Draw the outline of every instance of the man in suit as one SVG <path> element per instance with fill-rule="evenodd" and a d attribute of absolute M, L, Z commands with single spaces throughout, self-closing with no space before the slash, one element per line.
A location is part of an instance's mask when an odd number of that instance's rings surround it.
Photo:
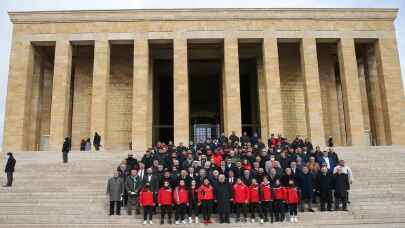
<path fill-rule="evenodd" d="M 318 158 L 318 162 L 320 166 L 326 165 L 326 166 L 331 173 L 333 172 L 335 165 L 337 165 L 332 157 L 330 157 L 328 152 L 327 151 L 323 151 L 322 154 L 322 156 Z"/>
<path fill-rule="evenodd" d="M 132 169 L 134 170 L 131 170 L 131 174 L 126 180 L 125 184 L 125 188 L 128 193 L 128 197 L 127 212 L 129 216 L 130 214 L 131 216 L 133 207 L 135 206 L 136 212 L 136 214 L 140 214 L 140 210 L 139 206 L 138 201 L 139 192 L 142 187 L 142 181 L 138 175 L 138 171 L 136 169 Z"/>

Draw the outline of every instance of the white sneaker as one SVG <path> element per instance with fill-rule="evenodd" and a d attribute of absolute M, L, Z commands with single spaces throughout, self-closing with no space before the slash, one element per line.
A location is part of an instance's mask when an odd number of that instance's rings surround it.
<path fill-rule="evenodd" d="M 152 220 L 150 220 L 149 223 L 151 226 L 153 224 Z"/>
<path fill-rule="evenodd" d="M 298 220 L 298 219 L 296 215 L 294 219 L 297 224 Z"/>
<path fill-rule="evenodd" d="M 175 224 L 178 225 L 181 223 L 178 221 L 176 221 Z"/>
<path fill-rule="evenodd" d="M 187 221 L 185 220 L 182 221 L 183 224 L 187 224 Z"/>
<path fill-rule="evenodd" d="M 192 218 L 190 216 L 188 219 L 188 223 L 191 224 L 192 224 Z"/>
<path fill-rule="evenodd" d="M 143 225 L 146 225 L 147 223 L 146 219 L 145 221 L 144 219 Z"/>
<path fill-rule="evenodd" d="M 199 222 L 199 217 L 195 217 L 195 223 L 198 224 Z"/>
<path fill-rule="evenodd" d="M 295 222 L 294 217 L 290 217 L 290 222 Z"/>
<path fill-rule="evenodd" d="M 264 222 L 264 220 L 262 219 L 260 219 L 260 223 L 263 224 Z"/>
<path fill-rule="evenodd" d="M 251 219 L 251 223 L 255 223 L 255 219 Z"/>

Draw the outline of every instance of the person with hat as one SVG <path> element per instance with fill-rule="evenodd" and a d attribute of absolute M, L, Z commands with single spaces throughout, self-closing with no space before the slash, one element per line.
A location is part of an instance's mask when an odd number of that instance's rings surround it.
<path fill-rule="evenodd" d="M 7 155 L 7 162 L 5 168 L 5 172 L 7 176 L 7 183 L 2 187 L 11 187 L 13 182 L 13 174 L 15 170 L 16 160 L 11 152 L 8 152 Z"/>

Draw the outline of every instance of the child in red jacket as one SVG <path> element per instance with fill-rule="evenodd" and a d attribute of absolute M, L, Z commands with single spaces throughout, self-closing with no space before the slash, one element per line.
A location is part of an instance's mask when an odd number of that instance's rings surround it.
<path fill-rule="evenodd" d="M 270 214 L 271 223 L 273 223 L 274 218 L 273 213 L 273 195 L 271 187 L 267 177 L 266 176 L 264 177 L 260 187 L 261 205 L 262 210 L 264 217 L 264 222 L 268 222 L 268 214 Z"/>
<path fill-rule="evenodd" d="M 286 189 L 286 202 L 288 206 L 289 209 L 290 219 L 291 222 L 298 222 L 297 215 L 297 209 L 299 201 L 299 196 L 298 189 L 296 188 L 293 180 L 291 180 L 289 181 L 289 185 Z"/>
<path fill-rule="evenodd" d="M 176 214 L 175 216 L 176 224 L 180 224 L 180 221 L 182 221 L 184 225 L 185 224 L 187 223 L 185 219 L 186 211 L 187 213 L 188 199 L 188 191 L 185 185 L 185 181 L 184 180 L 180 180 L 179 182 L 179 186 L 176 187 L 173 194 L 174 196 L 174 200 L 176 208 Z"/>
<path fill-rule="evenodd" d="M 143 225 L 144 224 L 153 224 L 152 219 L 153 210 L 154 204 L 153 192 L 150 189 L 150 184 L 148 183 L 147 182 L 142 190 L 141 190 L 139 198 L 140 205 L 143 207 L 144 219 Z"/>
<path fill-rule="evenodd" d="M 233 197 L 234 195 L 233 201 L 235 206 L 236 212 L 236 222 L 240 222 L 240 214 L 242 211 L 244 218 L 245 223 L 247 220 L 247 212 L 246 208 L 249 201 L 249 190 L 247 186 L 242 182 L 241 178 L 237 178 L 236 182 L 233 186 Z"/>
<path fill-rule="evenodd" d="M 281 186 L 280 181 L 278 178 L 275 183 L 275 186 L 273 190 L 274 194 L 273 208 L 274 210 L 275 220 L 278 221 L 283 222 L 285 219 L 285 211 L 284 207 L 285 197 L 285 188 Z"/>
<path fill-rule="evenodd" d="M 158 203 L 160 207 L 161 211 L 161 217 L 160 224 L 164 224 L 164 219 L 166 213 L 168 216 L 168 223 L 171 224 L 172 222 L 171 218 L 172 216 L 172 203 L 173 205 L 172 189 L 170 188 L 170 184 L 168 180 L 164 181 L 163 186 L 159 191 L 158 194 Z"/>
<path fill-rule="evenodd" d="M 260 200 L 261 202 L 260 195 L 259 184 L 258 184 L 256 179 L 253 178 L 252 181 L 251 185 L 249 187 L 249 200 L 251 215 L 251 221 L 252 223 L 255 222 L 255 217 L 256 211 L 259 215 L 260 219 L 260 223 L 263 224 L 263 218 L 262 211 L 260 205 Z"/>
<path fill-rule="evenodd" d="M 211 219 L 210 221 L 212 211 L 213 203 L 214 199 L 215 199 L 213 186 L 210 183 L 209 179 L 205 178 L 203 181 L 203 184 L 199 187 L 198 192 L 198 199 L 199 205 L 201 205 L 202 212 L 203 214 L 204 224 L 208 224 L 211 223 Z"/>

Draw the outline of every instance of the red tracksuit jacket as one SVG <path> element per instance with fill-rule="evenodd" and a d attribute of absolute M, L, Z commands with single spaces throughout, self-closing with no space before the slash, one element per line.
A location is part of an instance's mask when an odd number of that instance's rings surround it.
<path fill-rule="evenodd" d="M 142 190 L 139 197 L 139 201 L 141 206 L 143 207 L 148 206 L 152 206 L 154 205 L 153 192 L 149 190 L 146 191 Z"/>
<path fill-rule="evenodd" d="M 182 204 L 187 204 L 188 202 L 188 190 L 184 187 L 179 186 L 177 187 L 176 187 L 173 194 L 174 196 L 174 200 L 177 205 Z"/>
<path fill-rule="evenodd" d="M 280 187 L 276 187 L 272 190 L 274 190 L 274 199 L 277 200 L 283 200 L 284 202 L 285 198 L 285 187 L 278 186 Z"/>
<path fill-rule="evenodd" d="M 262 196 L 261 194 L 262 199 L 260 200 L 267 202 L 272 201 L 273 199 L 272 188 L 271 190 L 270 184 L 262 184 L 261 186 L 261 190 Z"/>
<path fill-rule="evenodd" d="M 173 201 L 173 197 L 171 188 L 161 187 L 158 193 L 158 204 L 163 205 L 172 205 Z"/>
<path fill-rule="evenodd" d="M 240 184 L 236 183 L 233 187 L 234 203 L 247 203 L 249 199 L 249 190 L 247 186 L 243 183 Z"/>
<path fill-rule="evenodd" d="M 286 203 L 289 204 L 298 204 L 299 200 L 299 198 L 298 189 L 295 187 L 289 187 L 287 188 L 286 189 Z"/>
<path fill-rule="evenodd" d="M 260 202 L 260 200 L 259 185 L 257 184 L 253 184 L 249 186 L 249 203 L 256 203 Z"/>
<path fill-rule="evenodd" d="M 212 186 L 210 185 L 203 185 L 199 187 L 198 192 L 198 202 L 210 200 L 214 200 L 214 190 Z"/>

